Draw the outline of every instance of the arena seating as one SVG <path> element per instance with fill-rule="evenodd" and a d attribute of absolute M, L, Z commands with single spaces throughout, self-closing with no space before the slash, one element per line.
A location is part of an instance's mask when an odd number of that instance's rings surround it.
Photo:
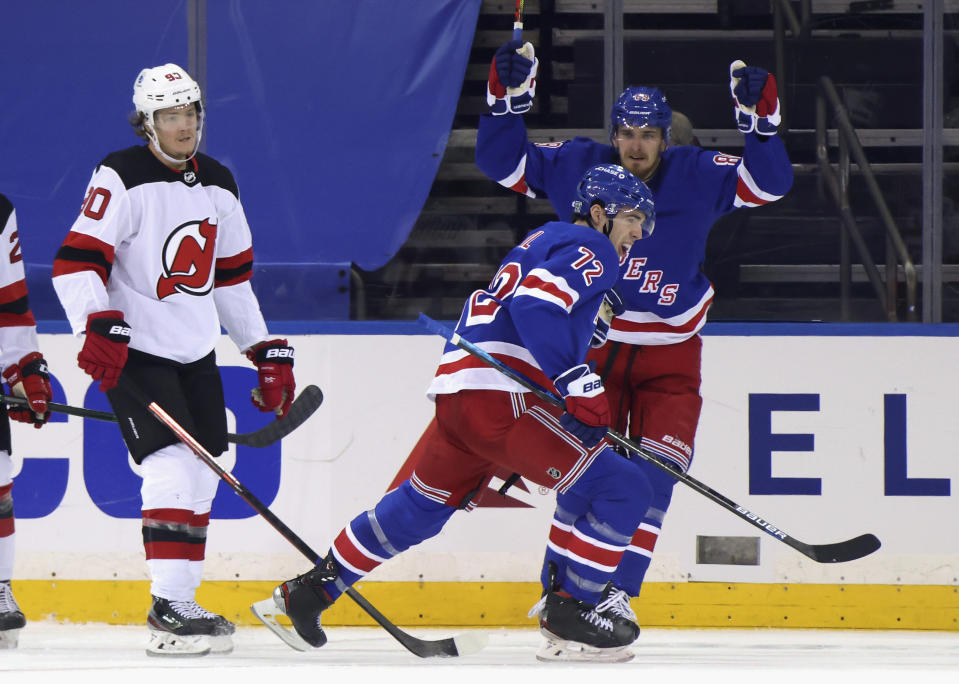
<path fill-rule="evenodd" d="M 810 38 L 786 37 L 784 73 L 779 74 L 788 130 L 784 136 L 796 176 L 794 188 L 784 200 L 757 210 L 738 211 L 720 220 L 711 233 L 704 269 L 718 290 L 710 320 L 839 320 L 839 256 L 841 228 L 832 202 L 822 186 L 815 163 L 815 101 L 819 76 L 831 77 L 855 126 L 915 264 L 922 260 L 920 227 L 921 187 L 922 16 L 919 8 L 856 11 L 856 2 L 814 1 Z M 427 203 L 407 243 L 385 268 L 363 275 L 367 316 L 371 318 L 409 318 L 421 310 L 438 317 L 455 318 L 464 299 L 473 289 L 485 287 L 502 255 L 527 231 L 553 216 L 548 202 L 521 197 L 484 178 L 472 161 L 478 115 L 486 110 L 485 83 L 492 52 L 510 36 L 513 2 L 484 0 L 449 144 Z M 736 57 L 775 70 L 773 23 L 768 2 L 684 0 L 657 3 L 624 0 L 624 82 L 657 85 L 665 91 L 674 109 L 689 115 L 702 147 L 738 154 L 742 147 L 733 123 L 727 83 L 729 62 Z M 559 140 L 582 133 L 604 141 L 608 103 L 603 101 L 603 3 L 574 0 L 527 1 L 524 38 L 534 43 L 541 62 L 536 102 L 526 119 L 533 140 Z M 875 262 L 885 263 L 885 232 L 856 168 L 850 180 L 851 205 Z M 852 320 L 887 320 L 861 267 L 853 271 Z M 945 263 L 959 264 L 959 209 L 946 200 Z M 944 320 L 959 320 L 959 295 L 951 297 L 947 286 Z M 959 185 L 957 165 L 947 156 L 946 196 Z M 947 97 L 956 95 L 954 68 L 946 76 Z M 955 47 L 948 43 L 945 64 L 955 63 Z"/>

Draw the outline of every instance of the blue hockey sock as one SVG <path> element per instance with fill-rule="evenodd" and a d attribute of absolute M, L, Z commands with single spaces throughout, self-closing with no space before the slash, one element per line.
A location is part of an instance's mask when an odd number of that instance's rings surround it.
<path fill-rule="evenodd" d="M 331 549 L 340 568 L 340 579 L 345 586 L 350 586 L 385 561 L 397 555 L 410 547 L 438 534 L 455 510 L 451 507 L 428 499 L 419 493 L 406 481 L 396 489 L 384 496 L 374 508 L 357 516 L 336 538 Z M 339 587 L 329 587 L 331 598 L 336 599 L 344 589 Z"/>

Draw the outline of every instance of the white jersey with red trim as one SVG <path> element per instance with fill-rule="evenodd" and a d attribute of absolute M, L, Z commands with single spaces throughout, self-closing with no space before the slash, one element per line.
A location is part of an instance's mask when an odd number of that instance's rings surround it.
<path fill-rule="evenodd" d="M 676 344 L 693 336 L 703 327 L 714 292 L 709 280 L 701 271 L 708 232 L 719 217 L 741 207 L 758 207 L 781 198 L 792 186 L 793 172 L 782 142 L 777 136 L 763 137 L 751 132 L 744 137 L 745 150 L 742 158 L 689 146 L 668 147 L 663 154 L 658 169 L 647 183 L 656 202 L 656 228 L 651 237 L 635 242 L 621 272 L 621 280 L 616 286 L 628 311 L 612 321 L 609 340 L 644 345 Z M 495 117 L 487 114 L 480 117 L 476 155 L 477 166 L 489 177 L 508 188 L 531 197 L 547 197 L 561 220 L 570 220 L 577 183 L 588 168 L 600 163 L 619 163 L 615 148 L 581 136 L 568 141 L 536 144 L 528 142 L 523 116 L 510 114 Z"/>
<path fill-rule="evenodd" d="M 9 199 L 0 193 L 0 225 L 2 229 L 0 236 L 0 370 L 18 362 L 25 356 L 39 350 L 35 319 L 29 307 L 24 268 L 15 210 Z"/>
<path fill-rule="evenodd" d="M 552 387 L 551 378 L 583 362 L 589 347 L 597 315 L 605 293 L 615 284 L 619 270 L 619 260 L 614 247 L 605 235 L 587 226 L 552 221 L 531 233 L 507 254 L 488 288 L 475 291 L 467 300 L 456 328 L 458 334 L 542 386 Z M 488 389 L 519 393 L 529 390 L 447 341 L 437 372 L 427 392 L 429 397 L 468 389 Z"/>
<path fill-rule="evenodd" d="M 207 155 L 197 154 L 184 171 L 172 170 L 158 160 L 146 146 L 136 146 L 109 155 L 94 171 L 80 213 L 57 254 L 53 268 L 53 283 L 75 334 L 83 333 L 89 313 L 106 310 L 120 310 L 133 331 L 130 348 L 186 364 L 208 355 L 219 339 L 221 322 L 241 350 L 267 337 L 267 329 L 250 285 L 253 257 L 251 236 L 233 176 L 228 169 Z"/>

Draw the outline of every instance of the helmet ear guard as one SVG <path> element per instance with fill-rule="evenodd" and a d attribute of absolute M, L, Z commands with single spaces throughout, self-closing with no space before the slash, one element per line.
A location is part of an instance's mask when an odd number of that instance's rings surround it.
<path fill-rule="evenodd" d="M 579 216 L 588 216 L 593 205 L 600 202 L 610 222 L 624 209 L 631 209 L 644 213 L 643 234 L 645 238 L 652 234 L 655 224 L 655 206 L 651 191 L 643 182 L 621 166 L 614 164 L 605 164 L 592 167 L 584 175 L 576 188 L 576 198 L 572 203 L 573 214 Z"/>
<path fill-rule="evenodd" d="M 665 142 L 669 142 L 672 115 L 672 111 L 665 96 L 658 88 L 643 86 L 629 86 L 619 96 L 611 109 L 609 134 L 611 143 L 619 126 L 624 125 L 639 127 L 657 127 L 662 128 Z"/>

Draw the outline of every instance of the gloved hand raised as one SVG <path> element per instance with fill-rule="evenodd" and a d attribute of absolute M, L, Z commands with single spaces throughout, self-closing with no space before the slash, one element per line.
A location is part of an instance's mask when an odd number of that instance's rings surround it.
<path fill-rule="evenodd" d="M 491 64 L 488 82 L 487 101 L 493 115 L 500 115 L 508 113 L 522 114 L 530 109 L 535 92 L 535 81 L 538 65 L 532 44 L 528 42 L 524 44 L 518 40 L 512 40 L 498 49 Z"/>
<path fill-rule="evenodd" d="M 293 374 L 294 356 L 294 349 L 288 346 L 286 339 L 275 339 L 254 345 L 246 351 L 247 358 L 256 365 L 258 373 L 258 386 L 251 391 L 251 399 L 261 412 L 274 411 L 278 417 L 284 417 L 294 399 L 295 383 Z"/>
<path fill-rule="evenodd" d="M 616 289 L 610 289 L 604 296 L 596 321 L 596 326 L 592 336 L 590 346 L 594 348 L 598 348 L 603 346 L 607 340 L 611 321 L 613 317 L 623 314 L 626 310 L 623 302 Z"/>
<path fill-rule="evenodd" d="M 128 344 L 131 338 L 131 329 L 128 323 L 123 320 L 123 313 L 116 309 L 92 313 L 88 316 L 84 344 L 78 356 L 78 365 L 95 380 L 100 380 L 99 389 L 104 392 L 115 387 L 128 356 Z"/>
<path fill-rule="evenodd" d="M 25 398 L 29 403 L 29 409 L 9 406 L 8 411 L 10 418 L 21 422 L 32 423 L 36 429 L 42 427 L 49 418 L 50 412 L 47 405 L 52 399 L 52 392 L 47 364 L 40 352 L 33 352 L 23 357 L 17 364 L 13 364 L 4 369 L 3 376 L 10 388 L 13 395 Z"/>
<path fill-rule="evenodd" d="M 573 367 L 554 378 L 554 385 L 559 393 L 565 400 L 566 413 L 561 416 L 560 421 L 562 427 L 578 438 L 589 449 L 599 443 L 606 434 L 610 421 L 609 407 L 601 378 L 593 372 L 594 368 L 592 363 L 588 365 L 584 363 Z"/>
<path fill-rule="evenodd" d="M 776 133 L 781 120 L 778 96 L 778 89 L 775 77 L 763 68 L 748 66 L 740 59 L 730 63 L 730 89 L 735 105 L 734 109 L 738 129 L 745 134 L 752 131 L 762 135 L 772 135 Z"/>

